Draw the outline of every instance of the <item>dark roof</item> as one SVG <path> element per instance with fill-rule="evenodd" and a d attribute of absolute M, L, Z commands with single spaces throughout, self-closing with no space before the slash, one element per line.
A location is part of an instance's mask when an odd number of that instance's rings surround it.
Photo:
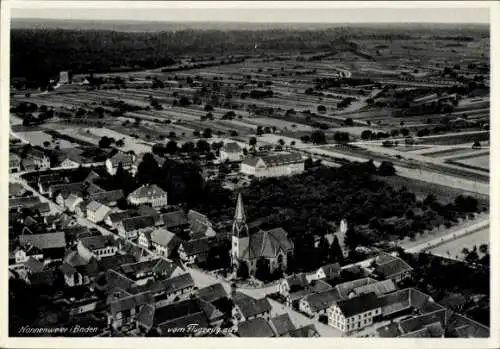
<path fill-rule="evenodd" d="M 276 316 L 270 319 L 269 322 L 274 331 L 277 335 L 277 336 L 281 336 L 286 333 L 287 333 L 296 329 L 296 328 L 292 322 L 288 313 L 284 313 L 284 314 Z"/>
<path fill-rule="evenodd" d="M 314 324 L 310 324 L 296 329 L 289 332 L 283 335 L 283 337 L 320 337 L 320 336 Z"/>
<path fill-rule="evenodd" d="M 255 299 L 237 291 L 233 297 L 234 304 L 238 306 L 242 313 L 245 318 L 251 317 L 257 315 L 262 314 L 266 312 L 270 312 L 271 306 L 267 298 Z"/>
<path fill-rule="evenodd" d="M 267 231 L 262 230 L 250 236 L 250 259 L 256 259 L 261 257 L 274 258 L 276 257 L 281 249 L 285 254 L 293 249 L 293 242 L 288 238 L 288 234 L 283 228 L 277 228 Z"/>
<path fill-rule="evenodd" d="M 121 190 L 117 190 L 98 192 L 90 195 L 91 199 L 104 204 L 112 202 L 115 202 L 125 197 L 124 196 L 123 190 L 119 189 Z"/>
<path fill-rule="evenodd" d="M 142 229 L 155 226 L 155 220 L 153 216 L 136 216 L 138 217 L 133 217 L 124 219 L 122 222 L 123 227 L 125 231 L 132 231 L 140 229 Z"/>
<path fill-rule="evenodd" d="M 111 221 L 111 222 L 115 223 L 123 220 L 124 219 L 129 218 L 134 216 L 136 212 L 133 210 L 125 210 L 127 211 L 116 212 L 110 213 L 108 216 Z"/>
<path fill-rule="evenodd" d="M 55 274 L 53 270 L 44 270 L 44 271 L 33 273 L 29 275 L 29 280 L 32 285 L 43 285 L 41 284 L 49 285 L 53 285 L 55 280 Z"/>
<path fill-rule="evenodd" d="M 381 304 L 377 296 L 373 293 L 368 293 L 352 298 L 344 300 L 337 302 L 337 305 L 340 309 L 346 318 L 352 317 L 352 316 L 381 307 Z"/>
<path fill-rule="evenodd" d="M 117 254 L 113 256 L 102 257 L 99 261 L 99 265 L 102 270 L 106 271 L 111 269 L 115 269 L 115 270 L 119 269 L 120 266 L 124 264 L 136 262 L 136 259 L 132 256 L 127 254 L 121 255 L 122 254 Z"/>
<path fill-rule="evenodd" d="M 96 236 L 92 236 L 80 239 L 82 245 L 84 246 L 91 251 L 93 251 L 111 246 L 115 246 L 116 244 L 114 239 L 113 236 L 95 235 Z"/>
<path fill-rule="evenodd" d="M 135 294 L 118 299 L 111 302 L 110 307 L 111 315 L 115 316 L 122 311 L 131 309 L 136 307 L 140 307 L 145 305 L 154 304 L 154 298 L 152 294 L 148 292 L 145 292 L 140 294 Z"/>
<path fill-rule="evenodd" d="M 135 282 L 124 275 L 112 269 L 111 269 L 106 272 L 106 287 L 108 291 L 114 290 L 115 288 L 129 289 L 134 283 Z M 136 292 L 139 293 L 143 293 L 141 292 Z"/>
<path fill-rule="evenodd" d="M 378 335 L 379 337 L 386 338 L 393 338 L 398 337 L 401 335 L 401 331 L 399 328 L 399 323 L 392 322 L 394 323 L 390 323 L 383 327 L 381 327 L 377 329 Z"/>
<path fill-rule="evenodd" d="M 162 275 L 167 278 L 169 278 L 176 269 L 179 268 L 182 270 L 185 270 L 179 264 L 169 261 L 164 258 L 160 257 L 161 258 L 156 259 L 157 262 L 153 268 L 153 271 L 155 274 Z"/>
<path fill-rule="evenodd" d="M 429 324 L 418 330 L 401 335 L 400 337 L 407 338 L 438 338 L 443 337 L 445 332 L 441 322 L 437 321 L 436 322 Z"/>
<path fill-rule="evenodd" d="M 200 311 L 195 313 L 186 315 L 181 317 L 164 322 L 157 326 L 163 337 L 164 336 L 169 336 L 169 329 L 187 328 L 189 325 L 194 324 L 198 325 L 201 328 L 209 328 L 209 322 L 204 312 Z"/>
<path fill-rule="evenodd" d="M 36 273 L 40 272 L 44 270 L 44 264 L 38 260 L 32 257 L 29 257 L 25 263 L 24 261 L 24 266 L 32 273 Z"/>
<path fill-rule="evenodd" d="M 330 279 L 338 276 L 339 275 L 340 275 L 341 268 L 339 263 L 332 263 L 323 266 L 319 268 L 322 269 L 325 274 L 327 279 Z"/>
<path fill-rule="evenodd" d="M 403 333 L 408 333 L 423 329 L 426 326 L 438 322 L 444 325 L 446 318 L 446 310 L 444 307 L 442 310 L 414 317 L 404 320 L 400 322 L 400 327 Z"/>
<path fill-rule="evenodd" d="M 75 182 L 73 183 L 69 183 L 55 184 L 50 186 L 48 190 L 51 190 L 53 195 L 57 194 L 61 192 L 64 194 L 65 193 L 76 193 L 81 194 L 81 193 L 84 188 L 84 183 L 82 182 Z"/>
<path fill-rule="evenodd" d="M 210 220 L 204 215 L 194 210 L 190 210 L 187 215 L 188 223 L 189 221 L 191 231 L 195 235 L 204 235 L 207 231 L 208 229 L 212 228 L 212 224 Z"/>
<path fill-rule="evenodd" d="M 46 249 L 59 248 L 66 248 L 66 241 L 64 232 L 58 232 L 54 233 L 39 234 L 27 235 L 23 235 L 19 237 L 19 241 L 21 245 L 25 245 L 29 243 L 30 244 L 42 250 Z"/>
<path fill-rule="evenodd" d="M 28 197 L 20 197 L 10 198 L 9 201 L 9 209 L 16 207 L 22 206 L 23 208 L 26 207 L 32 207 L 39 204 L 41 202 L 39 198 L 35 196 L 32 196 Z"/>
<path fill-rule="evenodd" d="M 294 287 L 297 288 L 304 288 L 308 286 L 308 282 L 304 273 L 297 273 L 299 274 L 294 274 L 285 278 L 285 280 L 288 284 L 290 288 Z"/>
<path fill-rule="evenodd" d="M 171 249 L 175 248 L 181 243 L 180 238 L 179 238 L 173 233 L 163 228 L 158 228 L 160 229 L 155 229 L 150 233 L 150 237 L 152 242 Z"/>
<path fill-rule="evenodd" d="M 196 314 L 202 311 L 199 300 L 195 299 L 189 299 L 183 301 L 177 302 L 160 307 L 156 307 L 152 305 L 145 306 L 138 315 L 137 321 L 143 325 L 149 328 L 177 319 L 178 319 L 191 314 Z"/>
<path fill-rule="evenodd" d="M 169 228 L 173 228 L 188 225 L 189 223 L 187 216 L 182 210 L 178 210 L 178 211 L 169 212 L 161 215 L 161 219 L 167 229 Z"/>
<path fill-rule="evenodd" d="M 238 326 L 238 333 L 239 337 L 275 337 L 274 331 L 269 324 L 264 318 L 258 317 L 257 318 L 239 323 Z"/>
<path fill-rule="evenodd" d="M 488 338 L 490 335 L 490 329 L 486 326 L 483 325 L 464 316 L 452 311 L 448 311 L 447 316 L 447 327 L 450 331 L 455 337 L 464 338 Z"/>
<path fill-rule="evenodd" d="M 147 271 L 153 272 L 154 265 L 155 266 L 158 262 L 158 260 L 148 260 L 144 261 L 136 262 L 133 263 L 123 264 L 120 268 L 123 273 L 128 276 L 132 276 L 135 278 L 136 275 L 143 272 L 149 272 Z"/>
<path fill-rule="evenodd" d="M 354 293 L 358 295 L 361 294 L 373 292 L 378 295 L 381 295 L 393 292 L 397 290 L 397 289 L 394 283 L 391 279 L 387 279 L 389 280 L 384 280 L 379 282 L 373 283 L 355 288 L 353 290 Z"/>
<path fill-rule="evenodd" d="M 150 206 L 146 205 L 142 205 L 137 208 L 137 212 L 139 216 L 154 216 L 158 215 L 158 211 L 154 208 Z"/>
<path fill-rule="evenodd" d="M 315 292 L 322 292 L 327 291 L 332 289 L 332 287 L 329 283 L 325 281 L 320 279 L 321 280 L 315 280 L 311 281 L 310 288 Z"/>
<path fill-rule="evenodd" d="M 235 142 L 229 142 L 225 144 L 220 150 L 226 152 L 231 152 L 238 153 L 242 151 L 241 147 Z"/>
<path fill-rule="evenodd" d="M 134 293 L 138 293 L 146 291 L 150 291 L 154 294 L 159 293 L 164 293 L 168 294 L 191 287 L 194 287 L 194 281 L 189 273 L 185 273 L 178 276 L 166 279 L 159 280 L 142 285 L 133 285 L 129 290 Z"/>
<path fill-rule="evenodd" d="M 330 290 L 318 293 L 315 293 L 305 297 L 302 301 L 306 301 L 309 305 L 312 312 L 317 312 L 328 308 L 336 302 L 340 300 L 341 298 L 336 290 Z"/>
<path fill-rule="evenodd" d="M 167 193 L 162 189 L 156 185 L 154 184 L 150 184 L 152 185 L 144 185 L 140 187 L 134 191 L 130 194 L 129 193 L 128 199 L 132 199 L 130 198 L 137 199 L 146 198 L 148 199 L 159 198 L 167 196 Z"/>
<path fill-rule="evenodd" d="M 360 278 L 362 279 L 358 279 L 351 281 L 345 282 L 337 285 L 334 287 L 342 298 L 347 298 L 350 292 L 354 289 L 372 283 L 376 283 L 377 281 L 371 278 Z"/>
<path fill-rule="evenodd" d="M 129 166 L 133 164 L 133 156 L 129 154 L 121 152 L 117 152 L 114 156 L 110 158 L 111 163 L 113 167 L 117 167 L 121 162 L 123 166 Z"/>
<path fill-rule="evenodd" d="M 414 270 L 408 264 L 401 259 L 397 257 L 393 257 L 393 259 L 391 260 L 381 262 L 377 262 L 377 265 L 375 269 L 375 273 L 385 278 L 390 278 L 398 275 L 404 272 Z"/>
<path fill-rule="evenodd" d="M 213 302 L 223 298 L 229 297 L 225 290 L 222 284 L 221 283 L 217 283 L 212 285 L 199 289 L 198 294 L 199 298 L 209 302 Z"/>
<path fill-rule="evenodd" d="M 187 256 L 191 256 L 209 252 L 210 246 L 210 239 L 208 238 L 200 238 L 202 239 L 197 239 L 184 242 L 181 244 L 185 253 Z"/>

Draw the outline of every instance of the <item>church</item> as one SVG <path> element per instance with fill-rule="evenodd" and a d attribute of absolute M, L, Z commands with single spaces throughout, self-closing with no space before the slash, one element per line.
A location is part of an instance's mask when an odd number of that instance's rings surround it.
<path fill-rule="evenodd" d="M 278 269 L 286 271 L 288 259 L 294 254 L 293 243 L 284 229 L 280 228 L 275 228 L 267 231 L 261 230 L 251 233 L 246 222 L 246 218 L 243 205 L 243 201 L 241 193 L 239 192 L 232 229 L 232 236 L 231 259 L 232 265 L 236 268 L 240 262 L 246 263 L 248 267 L 250 275 L 254 275 L 256 270 L 257 261 L 262 257 L 266 259 L 269 264 L 269 268 L 271 273 Z"/>

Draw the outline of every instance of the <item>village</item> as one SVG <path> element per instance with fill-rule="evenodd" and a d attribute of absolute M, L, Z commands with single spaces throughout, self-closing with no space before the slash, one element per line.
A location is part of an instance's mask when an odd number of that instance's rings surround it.
<path fill-rule="evenodd" d="M 11 82 L 9 158 L 9 303 L 11 336 L 36 336 L 25 328 L 96 328 L 92 332 L 69 330 L 61 336 L 133 337 L 236 337 L 489 338 L 489 318 L 489 154 L 489 39 L 473 31 L 470 38 L 440 36 L 421 39 L 361 39 L 350 42 L 343 40 L 334 48 L 304 52 L 277 52 L 257 46 L 245 54 L 181 55 L 167 67 L 86 73 L 59 70 L 44 86 L 33 87 L 26 79 L 14 77 Z"/>

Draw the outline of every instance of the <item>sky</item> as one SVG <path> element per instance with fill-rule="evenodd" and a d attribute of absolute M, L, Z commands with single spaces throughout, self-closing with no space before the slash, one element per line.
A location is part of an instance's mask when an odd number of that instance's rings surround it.
<path fill-rule="evenodd" d="M 11 18 L 37 18 L 60 19 L 99 20 L 125 20 L 183 22 L 195 21 L 210 22 L 275 22 L 332 23 L 384 23 L 393 22 L 434 23 L 489 23 L 489 10 L 470 3 L 462 6 L 453 2 L 444 3 L 438 8 L 431 2 L 412 6 L 415 8 L 400 8 L 388 7 L 368 8 L 354 2 L 340 3 L 316 2 L 313 6 L 302 2 L 292 3 L 281 2 L 268 4 L 262 3 L 236 3 L 222 2 L 215 5 L 211 2 L 201 3 L 192 3 L 181 1 L 172 3 L 148 2 L 140 4 L 132 1 L 124 1 L 120 3 L 110 4 L 109 2 L 89 1 L 85 3 L 86 8 L 82 8 L 82 2 L 76 1 L 49 1 L 45 3 L 25 0 L 11 4 Z M 356 4 L 359 8 L 353 8 Z M 219 6 L 224 8 L 213 8 Z"/>

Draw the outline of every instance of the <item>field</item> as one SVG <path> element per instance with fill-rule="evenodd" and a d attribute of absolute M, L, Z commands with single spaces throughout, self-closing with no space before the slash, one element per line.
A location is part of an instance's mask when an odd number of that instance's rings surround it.
<path fill-rule="evenodd" d="M 462 253 L 463 248 L 470 250 L 475 246 L 479 247 L 482 244 L 490 245 L 490 228 L 485 228 L 487 229 L 482 229 L 470 234 L 461 237 L 452 241 L 445 243 L 434 248 L 429 251 L 430 253 L 443 256 L 450 256 L 451 258 L 462 259 L 464 257 Z"/>
<path fill-rule="evenodd" d="M 473 155 L 465 157 L 458 158 L 452 159 L 454 160 L 449 161 L 450 163 L 457 164 L 472 168 L 477 168 L 482 169 L 486 171 L 489 171 L 490 167 L 490 157 L 489 153 L 484 155 L 478 155 L 480 156 Z"/>
<path fill-rule="evenodd" d="M 40 131 L 35 131 L 31 132 L 17 132 L 16 134 L 22 138 L 28 141 L 33 145 L 45 147 L 44 143 L 49 142 L 48 148 L 52 148 L 57 145 L 60 149 L 71 148 L 77 146 L 77 144 L 69 142 L 65 140 L 55 139 L 50 135 L 44 132 Z"/>

